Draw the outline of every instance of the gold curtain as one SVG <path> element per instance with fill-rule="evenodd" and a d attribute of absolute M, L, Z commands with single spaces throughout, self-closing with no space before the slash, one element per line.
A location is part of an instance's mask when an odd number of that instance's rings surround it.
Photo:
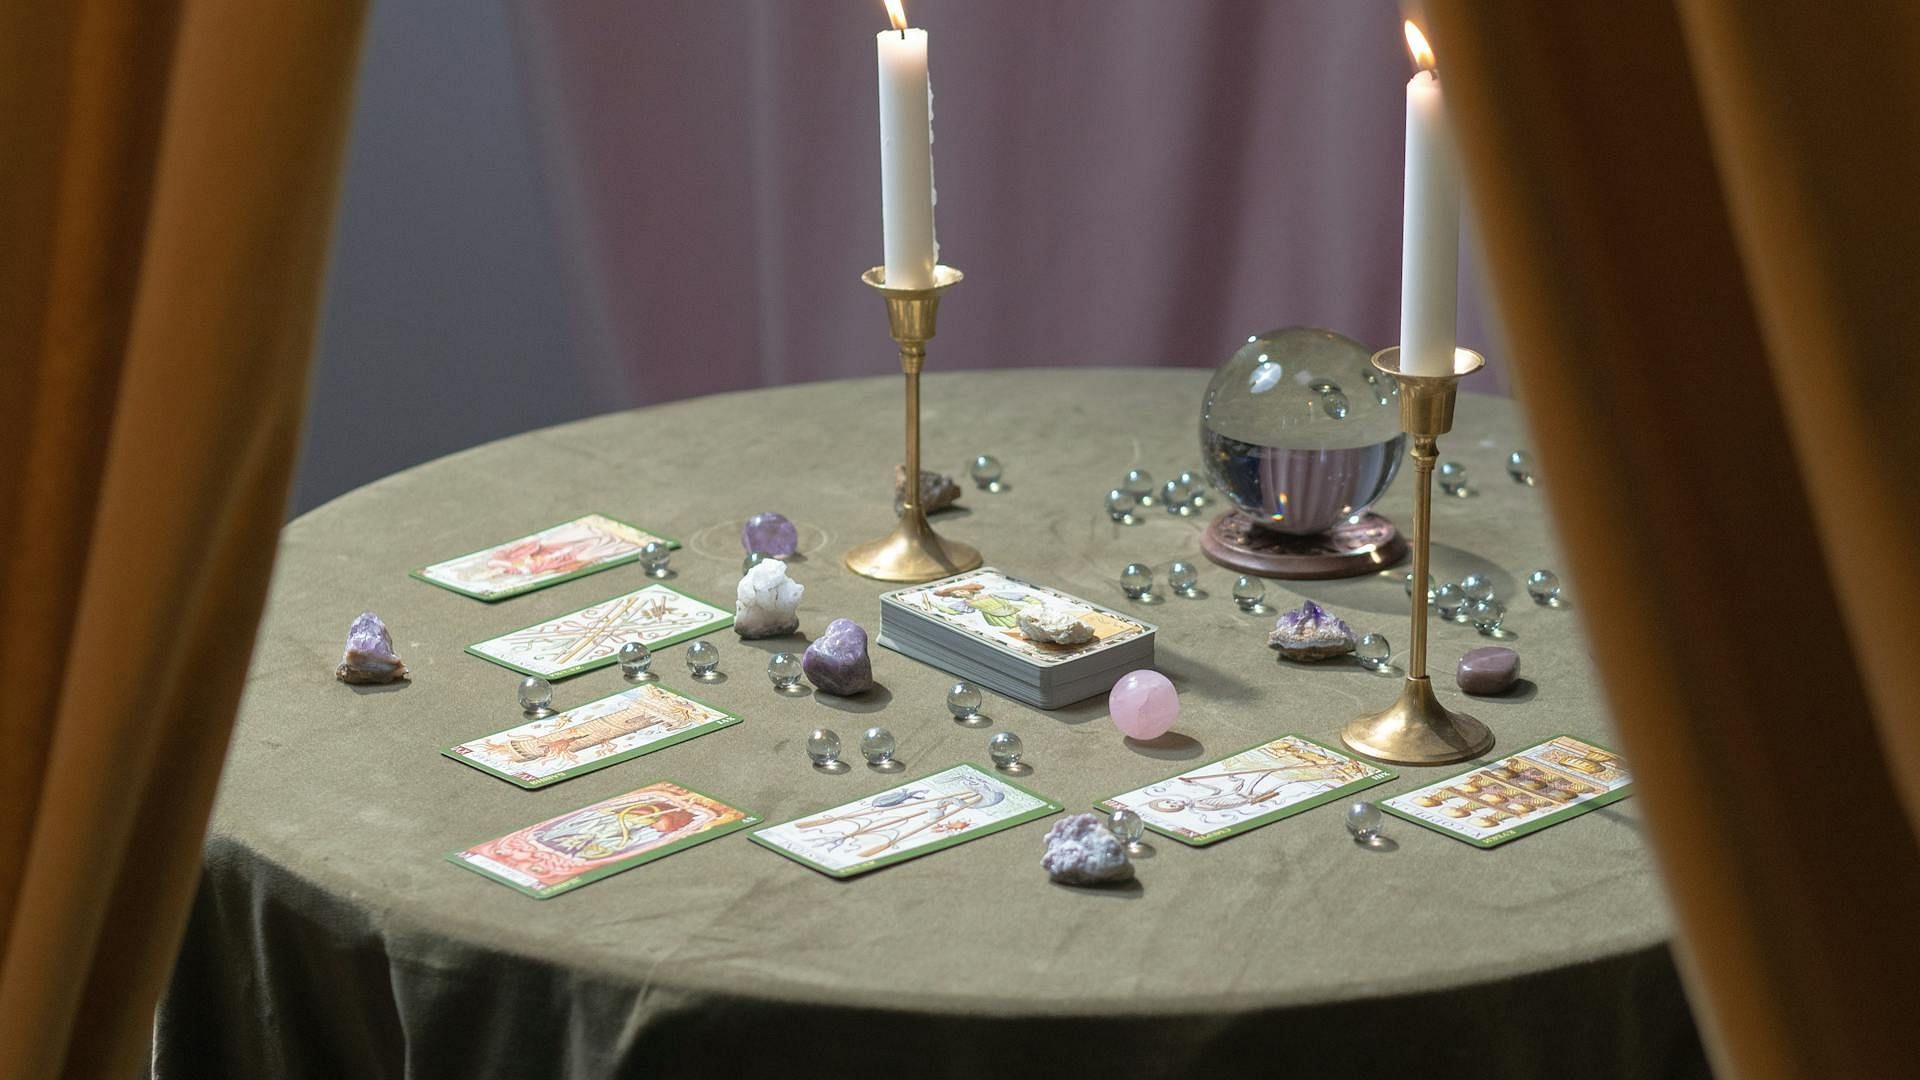
<path fill-rule="evenodd" d="M 1891 1076 L 1907 1073 L 1920 889 L 1920 670 L 1911 644 L 1920 628 L 1920 394 L 1913 341 L 1920 340 L 1920 130 L 1920 5 L 1751 4 L 1725 0 L 1618 0 L 1597 4 L 1429 0 L 1430 27 L 1516 375 L 1582 614 L 1640 790 L 1649 833 L 1676 916 L 1683 970 L 1721 1075 L 1747 1077 Z"/>
<path fill-rule="evenodd" d="M 202 838 L 272 564 L 298 434 L 307 365 L 347 117 L 362 5 L 354 0 L 61 0 L 7 0 L 0 4 L 0 348 L 5 423 L 0 423 L 0 646 L 7 679 L 0 706 L 0 1071 L 17 1078 L 135 1075 L 145 1057 L 151 1019 L 197 880 Z"/>

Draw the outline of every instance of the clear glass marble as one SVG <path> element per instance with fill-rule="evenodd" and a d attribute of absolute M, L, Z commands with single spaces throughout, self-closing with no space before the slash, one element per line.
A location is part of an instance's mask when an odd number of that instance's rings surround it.
<path fill-rule="evenodd" d="M 1468 480 L 1468 472 L 1465 466 L 1457 462 L 1441 462 L 1438 468 L 1438 480 L 1441 490 L 1446 494 L 1458 497 L 1464 497 L 1472 493 Z"/>
<path fill-rule="evenodd" d="M 749 552 L 743 560 L 741 569 L 743 574 L 770 557 L 764 553 L 760 552 Z"/>
<path fill-rule="evenodd" d="M 1191 597 L 1196 594 L 1198 583 L 1198 571 L 1192 564 L 1182 561 L 1177 561 L 1170 564 L 1167 571 L 1168 584 L 1172 591 L 1181 596 Z"/>
<path fill-rule="evenodd" d="M 1138 499 L 1152 494 L 1156 483 L 1150 472 L 1142 469 L 1131 469 L 1126 474 L 1121 487 L 1125 491 Z"/>
<path fill-rule="evenodd" d="M 1153 582 L 1152 570 L 1146 565 L 1141 563 L 1130 563 L 1121 572 L 1120 583 L 1125 595 L 1130 599 L 1143 599 L 1151 594 Z"/>
<path fill-rule="evenodd" d="M 877 726 L 866 729 L 862 736 L 859 748 L 863 757 L 870 766 L 885 766 L 893 762 L 896 749 L 896 742 L 892 733 L 886 728 Z"/>
<path fill-rule="evenodd" d="M 1208 504 L 1209 499 L 1204 478 L 1191 471 L 1182 471 L 1177 478 L 1182 483 L 1187 485 L 1189 492 L 1188 505 L 1197 510 Z"/>
<path fill-rule="evenodd" d="M 1514 482 L 1530 486 L 1537 484 L 1534 462 L 1531 454 L 1524 450 L 1515 450 L 1508 455 L 1506 463 L 1507 472 Z"/>
<path fill-rule="evenodd" d="M 1352 837 L 1359 843 L 1370 844 L 1382 835 L 1385 814 L 1373 802 L 1361 800 L 1349 804 L 1345 812 L 1345 826 Z"/>
<path fill-rule="evenodd" d="M 649 674 L 652 661 L 652 652 L 644 642 L 635 640 L 623 643 L 615 654 L 622 673 L 625 678 L 636 681 L 646 678 Z"/>
<path fill-rule="evenodd" d="M 1429 573 L 1426 583 L 1427 597 L 1430 602 L 1435 599 L 1436 589 L 1436 579 Z M 1414 595 L 1414 577 L 1412 573 L 1405 574 L 1404 585 L 1405 593 L 1410 598 Z"/>
<path fill-rule="evenodd" d="M 1325 381 L 1312 383 L 1309 389 L 1318 395 L 1320 408 L 1328 418 L 1335 420 L 1345 420 L 1351 409 L 1350 403 L 1342 388 L 1336 383 Z"/>
<path fill-rule="evenodd" d="M 1360 638 L 1355 648 L 1355 656 L 1359 663 L 1372 670 L 1384 670 L 1391 665 L 1391 647 L 1387 638 L 1377 633 L 1367 633 Z"/>
<path fill-rule="evenodd" d="M 1137 812 L 1123 807 L 1115 810 L 1109 815 L 1107 826 L 1110 832 L 1131 850 L 1139 846 L 1145 833 L 1145 821 Z"/>
<path fill-rule="evenodd" d="M 806 753 L 815 766 L 829 766 L 838 762 L 841 751 L 841 742 L 838 734 L 829 729 L 814 729 L 806 740 Z"/>
<path fill-rule="evenodd" d="M 695 641 L 688 646 L 685 656 L 686 663 L 693 677 L 705 681 L 713 679 L 717 674 L 720 660 L 718 647 L 708 641 Z"/>
<path fill-rule="evenodd" d="M 1121 488 L 1113 488 L 1107 494 L 1105 500 L 1106 511 L 1114 522 L 1125 524 L 1132 523 L 1135 519 L 1132 513 L 1139 504 L 1136 496 Z"/>
<path fill-rule="evenodd" d="M 1232 594 L 1235 603 L 1241 610 L 1250 612 L 1259 610 L 1264 605 L 1265 593 L 1264 583 L 1258 578 L 1244 575 L 1237 578 L 1233 587 Z"/>
<path fill-rule="evenodd" d="M 539 715 L 550 711 L 553 694 L 551 683 L 545 679 L 537 676 L 527 676 L 518 683 L 518 700 L 524 712 L 530 715 Z"/>
<path fill-rule="evenodd" d="M 1501 628 L 1505 613 L 1504 605 L 1496 599 L 1475 600 L 1469 610 L 1470 620 L 1475 628 L 1484 634 L 1497 634 Z"/>
<path fill-rule="evenodd" d="M 985 454 L 974 457 L 969 466 L 969 473 L 979 489 L 998 493 L 1002 488 L 1003 467 L 997 458 Z"/>
<path fill-rule="evenodd" d="M 1000 769 L 1008 769 L 1020 764 L 1023 752 L 1023 744 L 1019 736 L 1011 732 L 1003 731 L 994 734 L 988 741 L 988 753 L 993 764 Z"/>
<path fill-rule="evenodd" d="M 979 716 L 984 702 L 984 695 L 980 689 L 965 681 L 957 681 L 949 689 L 946 696 L 946 706 L 956 720 L 970 720 Z"/>
<path fill-rule="evenodd" d="M 659 541 L 650 541 L 642 547 L 639 556 L 640 564 L 648 576 L 663 577 L 667 575 L 671 551 L 669 545 Z"/>
<path fill-rule="evenodd" d="M 769 678 L 776 690 L 785 691 L 793 690 L 799 686 L 802 676 L 802 665 L 799 657 L 789 652 L 779 652 L 770 657 L 767 670 Z"/>
<path fill-rule="evenodd" d="M 1434 598 L 1434 607 L 1437 613 L 1442 619 L 1458 622 L 1465 621 L 1464 612 L 1465 607 L 1469 602 L 1459 584 L 1453 583 L 1445 583 L 1436 591 Z"/>
<path fill-rule="evenodd" d="M 1468 575 L 1458 583 L 1463 596 L 1470 602 L 1492 599 L 1495 594 L 1491 582 L 1482 575 L 1476 573 Z"/>
<path fill-rule="evenodd" d="M 1169 514 L 1181 515 L 1183 511 L 1191 513 L 1192 487 L 1176 478 L 1165 482 L 1160 489 L 1160 496 L 1163 507 Z"/>
<path fill-rule="evenodd" d="M 1536 604 L 1543 606 L 1560 606 L 1562 586 L 1555 572 L 1543 569 L 1536 569 L 1529 574 L 1525 583 L 1528 594 Z"/>

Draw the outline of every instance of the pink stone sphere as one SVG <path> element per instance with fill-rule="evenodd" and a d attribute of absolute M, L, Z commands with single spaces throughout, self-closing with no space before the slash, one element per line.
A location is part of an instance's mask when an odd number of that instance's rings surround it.
<path fill-rule="evenodd" d="M 1128 673 L 1115 684 L 1109 696 L 1110 715 L 1117 728 L 1125 735 L 1142 741 L 1155 739 L 1171 730 L 1179 717 L 1180 707 L 1177 691 L 1171 681 L 1157 671 L 1143 669 Z"/>

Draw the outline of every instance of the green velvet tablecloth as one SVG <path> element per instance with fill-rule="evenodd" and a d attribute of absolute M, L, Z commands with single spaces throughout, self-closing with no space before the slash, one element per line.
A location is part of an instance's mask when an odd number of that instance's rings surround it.
<path fill-rule="evenodd" d="M 490 606 L 408 578 L 408 570 L 586 512 L 603 512 L 682 538 L 673 585 L 728 607 L 740 569 L 739 522 L 758 509 L 781 510 L 800 524 L 804 635 L 843 615 L 875 629 L 881 586 L 842 569 L 845 549 L 886 529 L 900 430 L 897 377 L 727 395 L 602 417 L 482 446 L 373 483 L 288 525 L 208 843 L 205 879 L 158 1029 L 158 1076 L 1201 1075 L 1667 1076 L 1705 1071 L 1665 942 L 1670 929 L 1632 799 L 1489 852 L 1390 818 L 1391 850 L 1355 846 L 1331 805 L 1200 850 L 1161 839 L 1131 888 L 1100 892 L 1053 886 L 1039 866 L 1044 820 L 849 881 L 832 880 L 733 835 L 547 901 L 534 901 L 444 861 L 445 853 L 658 779 L 675 779 L 781 822 L 964 760 L 984 765 L 990 731 L 1018 732 L 1035 771 L 1022 782 L 1074 809 L 1287 731 L 1334 742 L 1344 720 L 1392 701 L 1398 683 L 1342 661 L 1311 668 L 1280 663 L 1263 643 L 1272 618 L 1241 613 L 1227 596 L 1234 575 L 1198 557 L 1203 516 L 1118 527 L 1103 514 L 1102 495 L 1132 465 L 1166 476 L 1197 465 L 1196 413 L 1205 371 L 1037 371 L 930 376 L 924 392 L 926 462 L 955 472 L 976 451 L 1004 461 L 1009 491 L 967 494 L 938 527 L 983 549 L 990 565 L 1125 609 L 1115 578 L 1124 562 L 1197 561 L 1206 597 L 1155 605 L 1159 666 L 1181 689 L 1180 738 L 1146 750 L 1121 741 L 1099 698 L 1047 714 L 989 696 L 992 730 L 959 727 L 942 706 L 948 675 L 876 647 L 877 690 L 859 700 L 776 696 L 763 672 L 768 653 L 797 645 L 716 634 L 728 680 L 697 695 L 745 717 L 744 724 L 532 793 L 441 757 L 438 748 L 516 723 L 515 675 L 461 651 L 469 643 L 643 584 L 631 565 Z M 1526 683 L 1511 697 L 1472 703 L 1506 752 L 1564 732 L 1609 742 L 1603 702 L 1573 609 L 1534 608 L 1517 582 L 1555 560 L 1540 491 L 1509 482 L 1501 461 L 1524 440 L 1507 401 L 1466 395 L 1441 457 L 1468 465 L 1479 495 L 1435 500 L 1436 574 L 1449 581 L 1478 568 L 1507 596 Z M 1404 648 L 1408 624 L 1401 572 L 1344 581 L 1270 584 L 1270 603 L 1311 597 Z M 351 689 L 332 678 L 348 622 L 366 608 L 385 617 L 414 679 L 393 688 Z M 907 772 L 824 774 L 808 766 L 801 746 L 810 727 L 835 727 L 849 746 L 873 722 L 895 731 Z M 1450 701 L 1452 661 L 1485 638 L 1436 621 L 1432 666 Z M 558 683 L 554 704 L 566 709 L 622 687 L 612 667 Z M 681 645 L 655 654 L 667 687 L 688 689 Z M 1380 798 L 1458 770 L 1405 768 Z M 1412 495 L 1403 478 L 1379 507 L 1404 522 Z"/>

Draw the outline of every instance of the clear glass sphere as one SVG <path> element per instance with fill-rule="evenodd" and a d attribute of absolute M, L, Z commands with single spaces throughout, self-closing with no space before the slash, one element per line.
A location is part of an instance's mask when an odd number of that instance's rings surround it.
<path fill-rule="evenodd" d="M 829 765 L 838 762 L 841 750 L 841 743 L 837 733 L 828 729 L 813 729 L 806 742 L 806 751 L 808 756 L 815 765 Z"/>
<path fill-rule="evenodd" d="M 553 695 L 552 684 L 547 680 L 537 676 L 527 676 L 518 683 L 518 700 L 524 712 L 531 714 L 536 714 L 548 711 L 551 705 Z"/>
<path fill-rule="evenodd" d="M 1469 602 L 1460 585 L 1453 583 L 1445 583 L 1435 592 L 1434 601 L 1435 610 L 1442 619 L 1458 622 L 1464 621 L 1464 608 Z"/>
<path fill-rule="evenodd" d="M 1121 489 L 1134 496 L 1136 500 L 1151 495 L 1155 487 L 1155 481 L 1150 472 L 1142 469 L 1131 469 L 1127 473 L 1122 484 Z"/>
<path fill-rule="evenodd" d="M 1524 450 L 1515 450 L 1508 455 L 1506 465 L 1508 475 L 1517 483 L 1532 486 L 1536 483 L 1535 467 L 1532 455 Z"/>
<path fill-rule="evenodd" d="M 768 677 L 777 690 L 788 690 L 798 687 L 802 677 L 802 665 L 799 657 L 789 652 L 781 652 L 771 655 L 768 664 Z"/>
<path fill-rule="evenodd" d="M 1150 567 L 1141 563 L 1130 563 L 1121 571 L 1120 582 L 1125 595 L 1131 599 L 1140 599 L 1150 594 L 1152 589 L 1153 577 Z"/>
<path fill-rule="evenodd" d="M 671 554 L 671 546 L 659 541 L 649 541 L 642 548 L 639 555 L 639 560 L 646 573 L 651 576 L 662 576 L 666 573 Z"/>
<path fill-rule="evenodd" d="M 1471 493 L 1468 480 L 1468 472 L 1465 466 L 1457 462 L 1441 462 L 1438 468 L 1438 480 L 1441 490 L 1448 495 L 1463 497 Z"/>
<path fill-rule="evenodd" d="M 1163 507 L 1170 513 L 1175 514 L 1190 505 L 1193 493 L 1191 486 L 1178 479 L 1170 479 L 1163 484 L 1160 490 L 1160 496 Z"/>
<path fill-rule="evenodd" d="M 1011 732 L 1002 731 L 994 734 L 988 741 L 988 753 L 993 764 L 998 768 L 1006 769 L 1019 764 L 1023 753 L 1022 741 L 1019 736 Z"/>
<path fill-rule="evenodd" d="M 1435 599 L 1436 587 L 1436 579 L 1429 573 L 1426 583 L 1427 598 L 1430 602 Z M 1407 573 L 1404 580 L 1404 587 L 1406 595 L 1411 598 L 1414 592 L 1414 577 L 1413 573 Z"/>
<path fill-rule="evenodd" d="M 717 671 L 720 659 L 718 647 L 708 641 L 696 641 L 689 645 L 685 655 L 685 660 L 691 674 L 698 679 L 710 679 Z"/>
<path fill-rule="evenodd" d="M 1244 611 L 1255 611 L 1263 605 L 1265 597 L 1265 588 L 1262 580 L 1255 577 L 1243 575 L 1237 578 L 1233 587 L 1232 594 L 1235 603 Z"/>
<path fill-rule="evenodd" d="M 1370 843 L 1381 835 L 1384 821 L 1383 812 L 1373 802 L 1361 800 L 1352 802 L 1345 810 L 1345 826 L 1356 841 L 1363 843 Z"/>
<path fill-rule="evenodd" d="M 978 487 L 984 490 L 996 490 L 1003 474 L 1003 467 L 997 458 L 985 454 L 974 457 L 969 466 L 970 475 Z"/>
<path fill-rule="evenodd" d="M 1367 510 L 1385 492 L 1404 459 L 1405 439 L 1399 424 L 1397 386 L 1370 367 L 1370 350 L 1350 338 L 1321 329 L 1289 328 L 1252 336 L 1217 370 L 1203 397 L 1201 423 L 1203 466 L 1209 485 L 1265 527 L 1295 535 L 1322 533 Z"/>
<path fill-rule="evenodd" d="M 749 571 L 755 566 L 769 558 L 769 556 L 761 552 L 749 552 L 742 561 L 742 573 Z"/>
<path fill-rule="evenodd" d="M 1192 471 L 1182 471 L 1176 479 L 1187 486 L 1189 493 L 1187 505 L 1197 510 L 1208 504 L 1209 500 L 1206 483 L 1203 477 Z"/>
<path fill-rule="evenodd" d="M 1469 618 L 1475 628 L 1485 634 L 1496 634 L 1501 628 L 1505 613 L 1504 605 L 1496 599 L 1475 600 L 1469 610 Z"/>
<path fill-rule="evenodd" d="M 946 695 L 946 704 L 949 711 L 956 719 L 967 720 L 978 716 L 984 703 L 984 696 L 981 690 L 970 683 L 963 681 L 958 681 L 951 686 Z"/>
<path fill-rule="evenodd" d="M 1183 561 L 1177 561 L 1170 564 L 1167 571 L 1168 586 L 1175 592 L 1184 596 L 1191 596 L 1196 591 L 1198 580 L 1198 570 L 1191 564 Z"/>
<path fill-rule="evenodd" d="M 1133 494 L 1121 488 L 1113 488 L 1106 494 L 1105 507 L 1111 519 L 1116 522 L 1126 523 L 1133 519 L 1133 511 L 1138 505 L 1138 498 Z"/>
<path fill-rule="evenodd" d="M 1373 670 L 1383 670 L 1391 664 L 1391 647 L 1387 638 L 1377 633 L 1367 633 L 1360 638 L 1355 648 L 1355 658 L 1364 666 Z"/>
<path fill-rule="evenodd" d="M 1556 574 L 1551 571 L 1543 569 L 1536 569 L 1529 574 L 1526 580 L 1526 590 L 1535 603 L 1544 606 L 1557 606 L 1561 600 L 1561 583 Z"/>
<path fill-rule="evenodd" d="M 886 765 L 894 759 L 896 744 L 893 734 L 886 728 L 877 726 L 866 729 L 862 736 L 859 749 L 864 759 L 871 765 Z"/>
<path fill-rule="evenodd" d="M 1482 575 L 1476 573 L 1467 575 L 1459 584 L 1463 596 L 1469 601 L 1476 601 L 1494 598 L 1495 593 L 1491 582 Z"/>
<path fill-rule="evenodd" d="M 1111 812 L 1107 824 L 1109 831 L 1124 844 L 1131 848 L 1139 844 L 1145 834 L 1145 821 L 1136 811 L 1122 807 Z"/>
<path fill-rule="evenodd" d="M 623 675 L 629 679 L 640 679 L 649 673 L 652 660 L 651 649 L 643 642 L 635 640 L 623 643 L 615 655 Z"/>

